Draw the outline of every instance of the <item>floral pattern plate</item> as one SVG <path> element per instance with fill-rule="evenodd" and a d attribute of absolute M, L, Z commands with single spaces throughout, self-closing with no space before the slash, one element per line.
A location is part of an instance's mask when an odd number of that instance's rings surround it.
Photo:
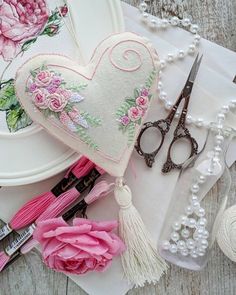
<path fill-rule="evenodd" d="M 24 61 L 38 53 L 57 53 L 66 55 L 78 61 L 86 60 L 93 50 L 94 45 L 111 33 L 123 30 L 123 20 L 119 1 L 101 0 L 95 18 L 90 9 L 90 0 L 68 1 L 75 26 L 75 31 L 79 33 L 80 51 L 76 46 L 68 31 L 68 8 L 63 1 L 51 1 L 41 0 L 34 2 L 28 0 L 24 1 L 2 0 L 0 4 L 0 14 L 2 18 L 0 26 L 0 151 L 0 160 L 1 164 L 0 175 L 0 185 L 15 185 L 31 183 L 47 178 L 65 169 L 77 159 L 79 155 L 50 136 L 37 125 L 32 123 L 31 119 L 26 114 L 17 100 L 14 89 L 14 81 L 15 71 L 21 66 Z M 92 42 L 88 41 L 87 30 L 92 31 L 95 25 L 100 34 L 89 35 Z M 107 18 L 102 22 L 105 10 Z M 82 57 L 83 50 L 87 53 Z M 80 25 L 83 19 L 83 26 Z"/>

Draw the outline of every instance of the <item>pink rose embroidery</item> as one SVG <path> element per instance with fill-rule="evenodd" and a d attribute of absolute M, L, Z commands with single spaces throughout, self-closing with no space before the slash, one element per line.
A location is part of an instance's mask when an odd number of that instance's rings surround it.
<path fill-rule="evenodd" d="M 46 70 L 42 71 L 41 71 L 36 75 L 35 80 L 35 84 L 39 87 L 44 87 L 49 86 L 52 80 L 53 75 L 50 71 Z"/>
<path fill-rule="evenodd" d="M 13 59 L 20 50 L 22 44 L 26 41 L 41 33 L 48 19 L 48 10 L 46 6 L 46 1 L 44 0 L 33 1 L 29 0 L 0 0 L 0 14 L 1 18 L 0 25 L 0 53 L 6 61 Z"/>
<path fill-rule="evenodd" d="M 113 257 L 117 256 L 122 253 L 125 249 L 123 242 L 112 231 L 117 228 L 117 221 L 97 222 L 80 218 L 73 219 L 73 226 L 69 226 L 62 218 L 54 218 L 56 219 L 47 220 L 39 223 L 34 233 L 34 238 L 41 244 L 43 260 L 48 267 L 56 271 L 65 273 L 78 274 L 76 275 L 84 274 L 90 271 L 96 271 L 101 272 L 106 270 L 111 264 Z"/>
<path fill-rule="evenodd" d="M 63 97 L 67 100 L 69 100 L 71 96 L 71 92 L 68 90 L 62 88 L 58 88 L 56 92 L 57 94 Z"/>
<path fill-rule="evenodd" d="M 142 113 L 139 107 L 131 107 L 128 111 L 128 117 L 129 117 L 131 121 L 136 121 L 140 119 L 142 115 Z"/>
<path fill-rule="evenodd" d="M 68 101 L 68 99 L 64 96 L 57 93 L 55 93 L 48 96 L 49 104 L 49 109 L 54 112 L 62 112 L 66 105 L 67 105 Z"/>
<path fill-rule="evenodd" d="M 143 109 L 147 109 L 148 108 L 148 104 L 149 100 L 147 96 L 140 96 L 136 99 L 136 104 L 141 108 Z"/>
<path fill-rule="evenodd" d="M 122 116 L 120 119 L 121 124 L 125 126 L 127 126 L 130 122 L 130 118 L 127 116 Z"/>
<path fill-rule="evenodd" d="M 149 92 L 147 88 L 143 88 L 141 91 L 141 96 L 148 96 L 149 94 Z"/>
<path fill-rule="evenodd" d="M 49 102 L 47 97 L 45 91 L 41 89 L 38 89 L 33 93 L 33 97 L 34 103 L 38 108 L 43 109 L 47 109 L 49 105 Z"/>

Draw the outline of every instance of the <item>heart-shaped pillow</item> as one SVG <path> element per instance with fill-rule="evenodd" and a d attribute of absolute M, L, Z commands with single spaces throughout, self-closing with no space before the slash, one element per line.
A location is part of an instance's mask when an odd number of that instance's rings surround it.
<path fill-rule="evenodd" d="M 159 60 L 155 50 L 147 40 L 135 34 L 127 32 L 113 35 L 105 40 L 97 47 L 91 60 L 88 65 L 84 66 L 79 65 L 69 58 L 57 54 L 39 55 L 30 59 L 17 71 L 15 84 L 17 96 L 23 107 L 32 119 L 38 123 L 64 143 L 78 152 L 82 153 L 113 176 L 123 176 L 137 137 L 154 93 L 153 86 L 156 81 Z"/>

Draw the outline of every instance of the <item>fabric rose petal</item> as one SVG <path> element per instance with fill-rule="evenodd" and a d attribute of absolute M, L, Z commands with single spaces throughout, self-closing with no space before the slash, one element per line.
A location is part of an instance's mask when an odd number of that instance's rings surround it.
<path fill-rule="evenodd" d="M 37 35 L 41 33 L 48 19 L 48 11 L 45 0 L 32 1 L 30 0 L 0 0 L 0 14 L 1 18 L 0 25 L 0 53 L 6 61 L 12 60 L 20 50 L 21 45 L 26 41 L 31 39 Z"/>
<path fill-rule="evenodd" d="M 55 218 L 39 223 L 34 233 L 34 238 L 41 244 L 43 260 L 48 267 L 59 272 L 77 274 L 84 274 L 90 271 L 105 271 L 111 263 L 113 258 L 121 254 L 125 249 L 124 244 L 117 235 L 112 232 L 118 225 L 116 221 L 110 221 L 100 222 L 92 221 L 87 219 L 79 218 L 74 219 L 73 226 L 69 226 L 62 218 Z"/>

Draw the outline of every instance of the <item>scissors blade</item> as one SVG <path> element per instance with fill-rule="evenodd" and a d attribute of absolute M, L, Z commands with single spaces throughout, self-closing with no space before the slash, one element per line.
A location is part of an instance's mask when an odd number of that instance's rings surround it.
<path fill-rule="evenodd" d="M 202 54 L 199 60 L 199 53 L 196 57 L 191 69 L 187 80 L 185 86 L 183 90 L 184 97 L 189 96 L 191 94 L 194 82 L 196 78 L 200 65 L 202 61 L 203 56 Z"/>

